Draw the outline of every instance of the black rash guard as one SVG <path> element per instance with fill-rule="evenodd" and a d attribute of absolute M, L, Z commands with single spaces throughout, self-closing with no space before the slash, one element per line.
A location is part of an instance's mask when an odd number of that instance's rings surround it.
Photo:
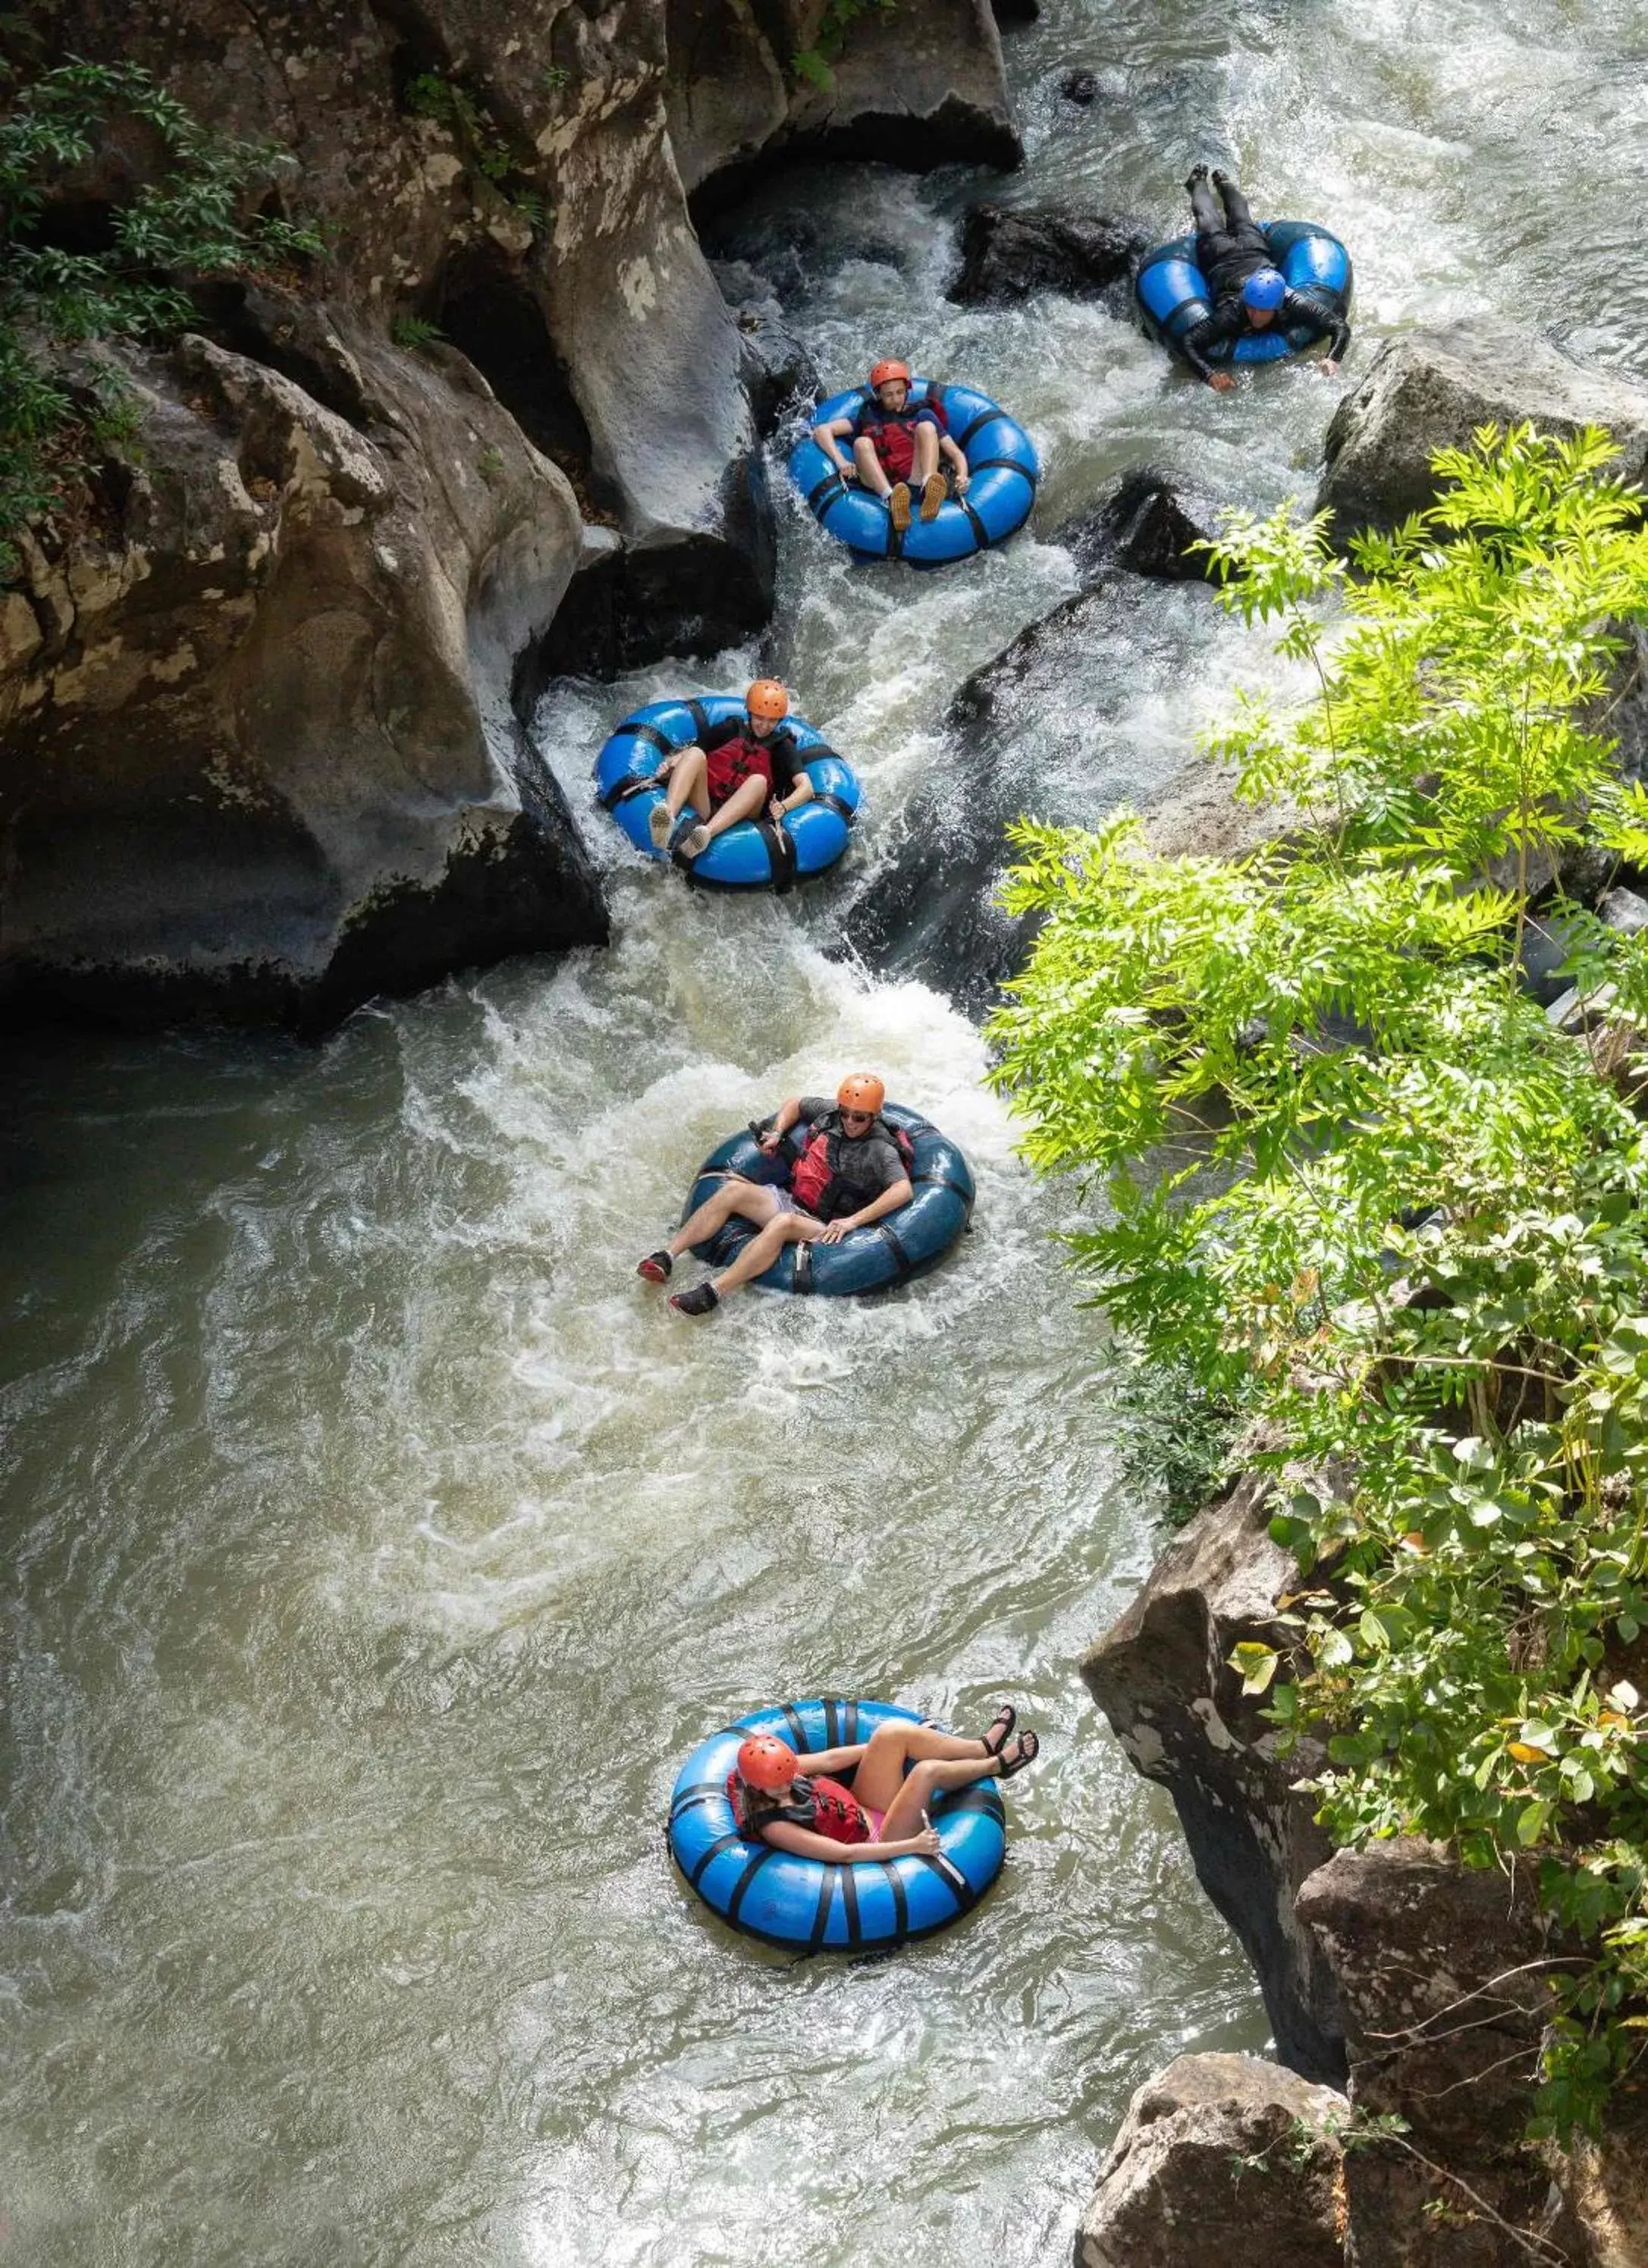
<path fill-rule="evenodd" d="M 1238 339 L 1251 330 L 1247 309 L 1238 295 L 1221 299 L 1214 312 L 1189 331 L 1180 344 L 1184 358 L 1204 381 L 1212 376 L 1214 365 L 1208 358 L 1210 350 L 1224 341 Z M 1342 359 L 1350 340 L 1350 328 L 1344 318 L 1330 316 L 1313 299 L 1290 289 L 1275 312 L 1270 327 L 1284 332 L 1306 328 L 1317 336 L 1330 336 L 1329 357 L 1335 361 Z"/>

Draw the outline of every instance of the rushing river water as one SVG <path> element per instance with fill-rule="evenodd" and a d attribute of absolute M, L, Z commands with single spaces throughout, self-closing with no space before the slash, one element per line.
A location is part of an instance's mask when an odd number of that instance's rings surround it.
<path fill-rule="evenodd" d="M 982 184 L 850 169 L 786 180 L 731 231 L 729 282 L 759 270 L 833 378 L 888 349 L 977 381 L 1018 409 L 1047 456 L 1041 535 L 943 576 L 856 571 L 785 501 L 781 625 L 771 652 L 551 694 L 543 744 L 585 816 L 588 762 L 614 714 L 665 687 L 734 684 L 767 659 L 862 770 L 871 802 L 845 878 L 786 902 L 700 898 L 629 858 L 598 817 L 620 938 L 610 954 L 515 965 L 356 1019 L 320 1049 L 201 1037 L 31 1048 L 11 1071 L 3 1206 L 4 1764 L 0 1812 L 0 2261 L 161 2268 L 587 2263 L 835 2268 L 1057 2263 L 1130 2087 L 1178 2047 L 1261 2044 L 1265 2028 L 1246 1968 L 1199 1895 L 1165 1801 L 1128 1771 L 1081 1690 L 1075 1662 L 1148 1565 L 1155 1509 L 1121 1481 L 1105 1336 L 1049 1253 L 1062 1205 L 1018 1167 L 975 1030 L 938 990 L 866 974 L 841 929 L 854 889 L 898 852 L 901 812 L 950 749 L 941 718 L 960 679 L 1074 585 L 1049 530 L 1118 469 L 1151 460 L 1262 504 L 1309 486 L 1334 389 L 1294 369 L 1216 403 L 1104 310 L 1048 301 L 1005 315 L 945 304 L 954 217 Z M 1485 309 L 1536 320 L 1608 359 L 1648 362 L 1639 238 L 1648 8 L 1356 0 L 1193 10 L 1180 0 L 1045 0 L 1041 23 L 1008 40 L 1031 155 L 1009 198 L 1061 197 L 1178 226 L 1187 161 L 1236 158 L 1263 208 L 1321 212 L 1357 254 L 1360 367 L 1380 328 Z M 669 1874 L 659 1825 L 676 1762 L 707 1728 L 764 1697 L 815 1690 L 884 1694 L 972 1724 L 1009 1693 L 1046 1735 L 1043 1763 L 1012 1787 L 1007 1874 L 965 1925 L 890 1962 L 793 1963 L 727 1937 Z M 705 1325 L 679 1322 L 631 1275 L 711 1139 L 781 1095 L 869 1064 L 966 1145 L 981 1181 L 975 1231 L 945 1273 L 884 1304 L 748 1300 Z M 1091 807 L 1172 781 L 1250 649 L 1196 593 L 1148 596 L 1157 666 L 1132 668 L 1125 637 L 1075 657 L 1048 725 L 1084 746 Z M 1086 109 L 1057 92 L 1078 66 L 1100 81 Z"/>

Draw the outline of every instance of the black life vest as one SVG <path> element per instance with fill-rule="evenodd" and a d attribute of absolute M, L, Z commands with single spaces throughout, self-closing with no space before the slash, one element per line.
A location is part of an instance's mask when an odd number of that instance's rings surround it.
<path fill-rule="evenodd" d="M 792 1171 L 790 1187 L 802 1208 L 814 1218 L 828 1221 L 840 1203 L 840 1167 L 844 1134 L 839 1111 L 831 1111 L 813 1123 L 805 1147 Z M 894 1144 L 909 1174 L 914 1174 L 914 1150 L 909 1137 L 877 1116 L 861 1140 L 878 1135 Z"/>

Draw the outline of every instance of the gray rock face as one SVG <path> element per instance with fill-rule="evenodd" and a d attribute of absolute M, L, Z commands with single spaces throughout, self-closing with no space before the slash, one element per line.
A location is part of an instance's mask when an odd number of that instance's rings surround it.
<path fill-rule="evenodd" d="M 1080 298 L 1104 297 L 1127 286 L 1136 261 L 1149 243 L 1144 230 L 1127 221 L 1042 208 L 1006 209 L 989 202 L 974 206 L 966 216 L 961 234 L 961 268 L 948 293 L 953 300 L 965 304 L 1010 305 L 1044 291 Z"/>
<path fill-rule="evenodd" d="M 1475 319 L 1444 329 L 1410 334 L 1385 345 L 1358 387 L 1341 401 L 1325 438 L 1326 470 L 1316 506 L 1332 511 L 1340 540 L 1360 527 L 1388 528 L 1435 498 L 1430 458 L 1438 448 L 1468 446 L 1474 430 L 1485 423 L 1533 423 L 1548 431 L 1569 435 L 1588 423 L 1608 428 L 1622 449 L 1622 476 L 1639 480 L 1648 464 L 1648 388 L 1617 373 L 1575 363 L 1536 335 Z"/>
<path fill-rule="evenodd" d="M 103 526 L 26 549 L 26 581 L 4 601 L 0 713 L 7 758 L 0 804 L 10 850 L 0 983 L 11 1008 L 78 1007 L 140 1018 L 202 1006 L 322 1023 L 373 990 L 407 989 L 466 959 L 605 936 L 600 894 L 554 786 L 527 750 L 507 701 L 511 659 L 548 624 L 578 551 L 578 510 L 566 481 L 534 451 L 463 357 L 445 350 L 424 365 L 334 333 L 339 393 L 354 388 L 362 423 L 350 423 L 281 373 L 196 337 L 133 372 L 145 416 L 144 453 Z"/>
<path fill-rule="evenodd" d="M 785 346 L 735 322 L 697 242 L 686 187 L 777 142 L 844 147 L 880 132 L 904 162 L 1015 155 L 994 23 L 982 0 L 920 0 L 857 28 L 828 93 L 798 82 L 788 65 L 818 24 L 812 0 L 706 10 L 672 0 L 323 0 L 285 12 L 198 0 L 134 14 L 96 0 L 40 0 L 41 54 L 141 62 L 214 128 L 282 146 L 298 160 L 279 194 L 330 242 L 313 274 L 202 286 L 200 345 L 141 376 L 152 424 L 140 464 L 105 467 L 65 526 L 30 551 L 25 583 L 0 594 L 0 690 L 10 867 L 0 939 L 0 998 L 136 1014 L 203 1006 L 318 1018 L 469 959 L 602 937 L 606 922 L 594 875 L 511 711 L 553 666 L 607 671 L 669 650 L 708 651 L 761 626 L 772 610 L 775 534 L 755 426 L 784 382 Z M 391 333 L 401 317 L 437 325 L 448 344 L 402 352 Z M 94 181 L 92 201 L 133 188 L 141 151 Z"/>
<path fill-rule="evenodd" d="M 1530 1874 L 1464 1873 L 1440 1846 L 1409 1841 L 1337 1854 L 1302 1887 L 1297 1912 L 1322 1944 L 1335 1979 L 1353 2075 L 1351 2102 L 1360 2115 L 1395 2112 L 1408 2122 L 1409 2134 L 1391 2142 L 1369 2141 L 1347 2154 L 1343 2177 L 1356 2268 L 1500 2268 L 1517 2250 L 1510 2233 L 1555 2241 L 1572 2257 L 1581 2257 L 1552 2185 L 1550 2166 L 1523 2143 L 1540 2041 L 1549 2007 L 1543 1964 L 1562 1954 L 1537 1915 Z"/>
<path fill-rule="evenodd" d="M 1307 1877 L 1331 1855 L 1328 1838 L 1313 1820 L 1313 1800 L 1291 1789 L 1313 1767 L 1312 1750 L 1280 1762 L 1259 1703 L 1245 1698 L 1226 1660 L 1239 1643 L 1286 1644 L 1275 1602 L 1298 1580 L 1295 1562 L 1269 1538 L 1269 1480 L 1254 1475 L 1194 1520 L 1160 1557 L 1138 1599 L 1083 1659 L 1081 1674 L 1137 1771 L 1169 1789 L 1203 1886 L 1238 1935 L 1256 1972 L 1280 2055 L 1289 2066 L 1309 2078 L 1339 2082 L 1346 2072 L 1343 2032 L 1334 1977 L 1318 1941 L 1294 1913 L 1293 1898 Z"/>
<path fill-rule="evenodd" d="M 1343 2096 L 1253 2057 L 1210 2054 L 1181 2057 L 1137 2092 L 1106 2162 L 1076 2243 L 1076 2268 L 1229 2268 L 1232 2261 L 1257 2256 L 1270 2268 L 1343 2268 L 1343 2252 L 1337 2229 L 1341 2154 L 1333 2132 L 1347 2110 Z"/>
<path fill-rule="evenodd" d="M 923 171 L 953 161 L 1016 167 L 1022 155 L 1006 92 L 998 31 L 989 0 L 901 0 L 896 11 L 871 11 L 854 21 L 843 51 L 830 61 L 828 85 L 816 85 L 795 68 L 795 55 L 816 40 L 821 11 L 815 0 L 779 0 L 752 9 L 735 0 L 668 0 L 671 136 L 682 180 L 696 201 L 723 201 L 745 183 L 756 163 L 776 154 L 847 155 Z"/>

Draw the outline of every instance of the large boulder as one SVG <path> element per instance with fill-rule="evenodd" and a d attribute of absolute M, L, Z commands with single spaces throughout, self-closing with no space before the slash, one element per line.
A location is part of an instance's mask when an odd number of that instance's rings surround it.
<path fill-rule="evenodd" d="M 1395 2114 L 1405 2128 L 1385 2140 L 1372 2135 L 1347 2154 L 1343 2180 L 1356 2268 L 1498 2268 L 1519 2249 L 1555 2242 L 1558 2257 L 1581 2257 L 1547 2156 L 1525 2143 L 1541 2035 L 1551 2008 L 1548 1980 L 1565 1951 L 1537 1911 L 1532 1868 L 1468 1873 L 1441 1846 L 1410 1841 L 1337 1853 L 1301 1887 L 1296 1911 L 1321 1944 L 1332 1969 L 1351 2068 L 1351 2106 L 1362 2121 Z"/>
<path fill-rule="evenodd" d="M 1259 2250 L 1268 2268 L 1343 2268 L 1339 2228 L 1342 2154 L 1335 2135 L 1348 2108 L 1343 2095 L 1251 2056 L 1205 2054 L 1180 2057 L 1136 2093 L 1104 2166 L 1076 2242 L 1076 2268 L 1223 2268 Z"/>
<path fill-rule="evenodd" d="M 972 206 L 964 220 L 960 240 L 961 266 L 947 293 L 953 301 L 978 305 L 1012 305 L 1044 291 L 1082 299 L 1104 297 L 1124 290 L 1149 239 L 1143 230 L 1128 221 L 1048 208 L 1004 208 L 991 202 Z"/>
<path fill-rule="evenodd" d="M 0 998 L 11 1011 L 72 1008 L 139 1019 L 195 1008 L 324 1023 L 375 990 L 407 990 L 465 960 L 605 938 L 602 897 L 557 791 L 525 740 L 510 703 L 511 666 L 553 616 L 580 548 L 577 500 L 461 356 L 445 349 L 418 363 L 342 332 L 330 334 L 334 394 L 357 405 L 351 422 L 279 372 L 196 336 L 129 373 L 143 417 L 143 453 L 77 528 L 24 546 L 24 577 L 0 614 L 0 727 L 7 754 L 0 806 L 9 850 Z"/>
<path fill-rule="evenodd" d="M 1322 1946 L 1293 1910 L 1297 1891 L 1332 1851 L 1309 1798 L 1295 1787 L 1313 1770 L 1313 1749 L 1280 1760 L 1262 1701 L 1246 1697 L 1228 1661 L 1235 1646 L 1248 1641 L 1284 1647 L 1290 1641 L 1276 1602 L 1299 1580 L 1294 1557 L 1269 1538 L 1269 1476 L 1246 1476 L 1225 1499 L 1200 1513 L 1163 1554 L 1131 1608 L 1083 1658 L 1081 1673 L 1137 1770 L 1170 1792 L 1203 1887 L 1239 1937 L 1256 1973 L 1282 2060 L 1306 2077 L 1340 2083 L 1346 2073 L 1345 2043 L 1336 1984 Z"/>
<path fill-rule="evenodd" d="M 896 10 L 870 9 L 852 20 L 842 47 L 821 72 L 798 61 L 815 50 L 825 14 L 822 0 L 777 0 L 753 9 L 735 0 L 668 0 L 671 136 L 682 180 L 698 203 L 725 203 L 774 156 L 828 155 L 878 160 L 917 171 L 955 162 L 1012 168 L 1023 155 L 1006 91 L 999 36 L 989 0 L 901 0 Z"/>
<path fill-rule="evenodd" d="M 1363 526 L 1386 530 L 1434 500 L 1436 484 L 1430 460 L 1439 448 L 1466 448 L 1479 426 L 1530 422 L 1546 431 L 1568 435 L 1590 423 L 1607 428 L 1622 447 L 1621 474 L 1638 481 L 1648 468 L 1648 387 L 1620 372 L 1576 362 L 1537 335 L 1477 317 L 1439 330 L 1410 332 L 1382 347 L 1360 384 L 1340 402 L 1325 438 L 1326 469 L 1316 506 L 1331 512 L 1340 541 Z"/>

